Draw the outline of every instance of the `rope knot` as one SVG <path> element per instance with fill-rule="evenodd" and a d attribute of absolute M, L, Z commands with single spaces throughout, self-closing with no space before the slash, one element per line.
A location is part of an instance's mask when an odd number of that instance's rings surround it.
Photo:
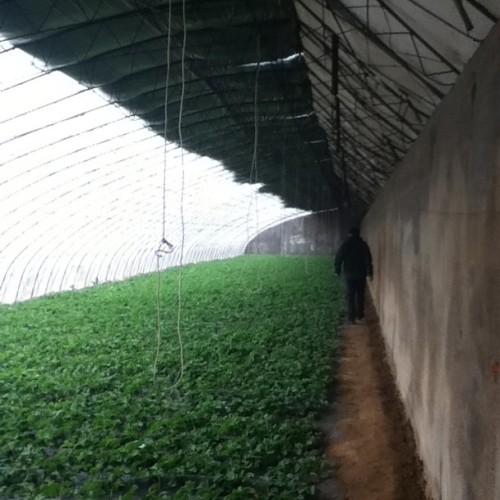
<path fill-rule="evenodd" d="M 163 237 L 160 243 L 158 249 L 154 252 L 157 257 L 157 258 L 161 258 L 164 254 L 169 254 L 173 252 L 174 250 L 174 245 L 169 242 L 165 237 Z"/>

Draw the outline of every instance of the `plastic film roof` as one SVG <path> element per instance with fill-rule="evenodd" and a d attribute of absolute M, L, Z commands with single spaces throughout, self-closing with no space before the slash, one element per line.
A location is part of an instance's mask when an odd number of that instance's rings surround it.
<path fill-rule="evenodd" d="M 9 303 L 63 290 L 77 289 L 108 281 L 112 281 L 185 263 L 231 257 L 242 254 L 248 241 L 267 226 L 304 212 L 285 207 L 276 196 L 258 192 L 260 184 L 236 183 L 230 173 L 218 161 L 187 152 L 150 130 L 144 122 L 118 106 L 111 104 L 101 95 L 84 87 L 60 72 L 44 73 L 31 64 L 33 58 L 4 46 L 0 58 L 3 71 L 0 80 L 0 208 L 2 215 L 0 222 L 0 303 Z M 162 235 L 175 247 L 170 254 L 167 244 L 159 246 Z M 162 195 L 165 171 L 165 201 Z M 159 261 L 156 253 L 160 249 Z"/>
<path fill-rule="evenodd" d="M 187 150 L 219 160 L 241 180 L 246 180 L 248 164 L 253 160 L 256 121 L 259 126 L 259 179 L 265 190 L 282 196 L 289 205 L 305 209 L 318 210 L 348 203 L 363 212 L 418 134 L 440 99 L 446 94 L 467 61 L 500 15 L 498 0 L 222 0 L 6 0 L 0 3 L 0 29 L 9 42 L 41 60 L 46 71 L 61 70 L 85 86 L 99 89 L 108 98 L 144 120 L 153 131 L 163 135 L 165 119 L 165 86 L 168 77 L 168 103 L 167 138 L 179 143 L 178 117 L 182 115 L 183 145 Z M 301 185 L 301 189 L 284 189 L 280 168 L 284 156 L 286 186 Z"/>
<path fill-rule="evenodd" d="M 253 157 L 255 121 L 259 123 L 259 177 L 266 191 L 281 195 L 290 206 L 316 210 L 348 202 L 362 212 L 374 197 L 479 44 L 500 15 L 498 0 L 238 0 L 7 0 L 0 3 L 0 29 L 9 42 L 38 58 L 48 71 L 59 69 L 86 86 L 99 89 L 113 101 L 144 120 L 156 133 L 163 135 L 165 87 L 169 67 L 167 138 L 179 142 L 178 116 L 182 112 L 184 146 L 190 151 L 219 160 L 241 180 L 247 179 L 247 168 Z M 289 189 L 283 193 L 280 166 L 285 156 L 287 186 L 300 184 L 301 190 Z"/>
<path fill-rule="evenodd" d="M 280 167 L 285 156 L 286 174 L 290 184 L 302 186 L 302 190 L 290 189 L 283 195 L 288 205 L 305 209 L 329 208 L 336 205 L 334 197 L 336 186 L 325 136 L 311 107 L 310 85 L 300 48 L 292 1 L 268 0 L 241 1 L 227 0 L 51 0 L 47 1 L 15 0 L 0 2 L 0 24 L 2 32 L 9 42 L 40 60 L 47 71 L 60 70 L 87 87 L 96 88 L 114 102 L 145 121 L 152 130 L 163 136 L 165 117 L 165 86 L 168 77 L 168 106 L 167 139 L 179 143 L 178 121 L 181 114 L 183 146 L 190 151 L 219 160 L 242 181 L 248 180 L 248 167 L 253 160 L 256 118 L 259 126 L 258 178 L 268 192 L 282 195 L 282 173 Z"/>
<path fill-rule="evenodd" d="M 179 242 L 183 241 L 185 262 L 241 254 L 248 239 L 265 226 L 304 210 L 323 210 L 340 206 L 360 216 L 367 208 L 500 15 L 499 0 L 107 0 L 5 0 L 0 3 L 1 66 L 0 141 L 0 186 L 1 220 L 0 301 L 12 301 L 154 270 L 159 233 L 176 244 L 174 253 L 163 255 L 162 266 L 180 263 Z M 163 169 L 167 170 L 165 214 L 163 210 Z"/>

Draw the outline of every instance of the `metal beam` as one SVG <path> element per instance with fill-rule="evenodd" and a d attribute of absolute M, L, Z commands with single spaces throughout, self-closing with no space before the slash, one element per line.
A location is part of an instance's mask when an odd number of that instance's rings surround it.
<path fill-rule="evenodd" d="M 391 48 L 378 38 L 376 34 L 350 11 L 340 0 L 326 0 L 333 16 L 339 15 L 342 19 L 364 35 L 368 40 L 394 60 L 399 65 L 419 81 L 440 100 L 444 97 L 444 93 L 431 83 L 421 74 L 408 63 Z"/>
<path fill-rule="evenodd" d="M 422 37 L 418 33 L 414 31 L 410 25 L 389 6 L 387 4 L 384 0 L 377 0 L 381 7 L 391 14 L 398 22 L 406 28 L 411 35 L 417 39 L 432 53 L 452 71 L 457 75 L 460 75 L 460 70 L 457 68 L 441 54 L 429 43 Z"/>

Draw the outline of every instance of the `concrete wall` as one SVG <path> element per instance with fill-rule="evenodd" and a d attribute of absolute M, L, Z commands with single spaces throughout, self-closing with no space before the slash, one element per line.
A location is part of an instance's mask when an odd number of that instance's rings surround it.
<path fill-rule="evenodd" d="M 495 363 L 500 361 L 500 25 L 497 24 L 466 68 L 453 90 L 445 99 L 368 214 L 363 223 L 364 233 L 373 250 L 376 276 L 371 288 L 402 398 L 413 425 L 429 483 L 435 499 L 458 500 L 500 500 L 500 381 L 495 373 Z"/>
<path fill-rule="evenodd" d="M 250 254 L 305 255 L 333 255 L 337 249 L 345 235 L 346 230 L 342 222 L 343 218 L 338 210 L 309 215 L 290 220 L 262 232 L 248 244 L 245 253 Z"/>

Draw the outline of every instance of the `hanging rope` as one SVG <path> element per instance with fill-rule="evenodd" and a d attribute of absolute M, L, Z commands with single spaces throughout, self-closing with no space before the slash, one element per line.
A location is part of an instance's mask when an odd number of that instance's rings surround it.
<path fill-rule="evenodd" d="M 177 291 L 177 317 L 176 326 L 180 356 L 180 370 L 179 375 L 173 384 L 166 390 L 171 390 L 180 384 L 184 375 L 185 366 L 184 359 L 184 349 L 181 331 L 181 309 L 182 285 L 185 237 L 184 204 L 185 176 L 184 167 L 184 155 L 182 131 L 182 120 L 185 92 L 185 58 L 187 33 L 186 28 L 186 17 L 185 0 L 182 1 L 182 13 L 183 35 L 181 62 L 181 94 L 178 123 L 179 145 L 181 152 L 181 198 L 180 203 L 181 237 L 178 286 Z M 166 239 L 166 192 L 167 150 L 168 104 L 168 93 L 170 74 L 170 54 L 171 42 L 172 8 L 171 0 L 169 0 L 167 46 L 167 67 L 165 91 L 164 118 L 164 148 L 163 181 L 162 232 L 162 237 L 158 248 L 155 252 L 157 259 L 157 339 L 156 354 L 153 369 L 153 379 L 156 383 L 157 369 L 161 346 L 161 283 L 160 260 L 163 255 L 171 253 L 174 249 L 173 245 Z"/>
<path fill-rule="evenodd" d="M 168 7 L 168 24 L 167 47 L 166 76 L 165 85 L 164 108 L 164 126 L 163 135 L 164 139 L 163 160 L 163 189 L 162 193 L 163 195 L 162 218 L 162 241 L 166 239 L 166 189 L 167 155 L 167 135 L 168 113 L 168 98 L 170 75 L 171 32 L 172 18 L 172 0 L 169 0 Z"/>
<path fill-rule="evenodd" d="M 258 148 L 259 130 L 258 126 L 259 122 L 258 105 L 258 90 L 260 67 L 260 35 L 257 35 L 257 66 L 255 75 L 254 98 L 254 143 L 253 154 L 249 178 L 250 184 L 258 182 L 258 165 L 257 161 L 258 155 Z M 256 231 L 257 237 L 259 232 L 258 207 L 258 191 L 256 190 L 254 194 L 255 201 Z M 250 198 L 249 206 L 247 214 L 247 243 L 250 243 L 249 225 L 250 213 L 252 205 L 252 198 Z M 257 241 L 257 254 L 258 252 L 258 239 Z"/>
<path fill-rule="evenodd" d="M 181 64 L 181 98 L 180 102 L 178 126 L 179 143 L 181 150 L 181 193 L 180 208 L 181 230 L 181 240 L 178 285 L 178 298 L 177 321 L 177 333 L 179 345 L 180 359 L 180 372 L 178 378 L 169 389 L 172 389 L 179 385 L 183 379 L 185 367 L 184 360 L 184 349 L 181 328 L 181 317 L 182 305 L 181 303 L 184 256 L 185 234 L 184 205 L 185 175 L 184 154 L 182 128 L 182 119 L 185 91 L 185 58 L 187 31 L 186 28 L 186 0 L 182 0 L 182 7 L 183 41 L 182 43 Z"/>
<path fill-rule="evenodd" d="M 281 179 L 281 197 L 282 201 L 281 214 L 281 219 L 284 220 L 285 216 L 285 205 L 284 201 L 286 198 L 286 145 L 287 131 L 285 123 L 282 128 L 282 152 Z M 280 255 L 283 255 L 284 224 L 282 223 L 280 226 Z"/>
<path fill-rule="evenodd" d="M 163 172 L 162 195 L 162 236 L 158 247 L 155 253 L 157 261 L 156 272 L 157 270 L 157 320 L 156 343 L 156 351 L 153 366 L 153 383 L 156 383 L 157 373 L 157 369 L 161 347 L 161 279 L 160 262 L 162 257 L 167 254 L 173 252 L 174 248 L 172 244 L 166 239 L 166 200 L 167 156 L 167 134 L 168 112 L 168 95 L 170 75 L 170 63 L 171 31 L 172 9 L 171 0 L 169 0 L 168 7 L 168 22 L 166 68 L 165 90 L 164 103 L 164 127 L 163 136 L 164 140 L 163 151 Z"/>

